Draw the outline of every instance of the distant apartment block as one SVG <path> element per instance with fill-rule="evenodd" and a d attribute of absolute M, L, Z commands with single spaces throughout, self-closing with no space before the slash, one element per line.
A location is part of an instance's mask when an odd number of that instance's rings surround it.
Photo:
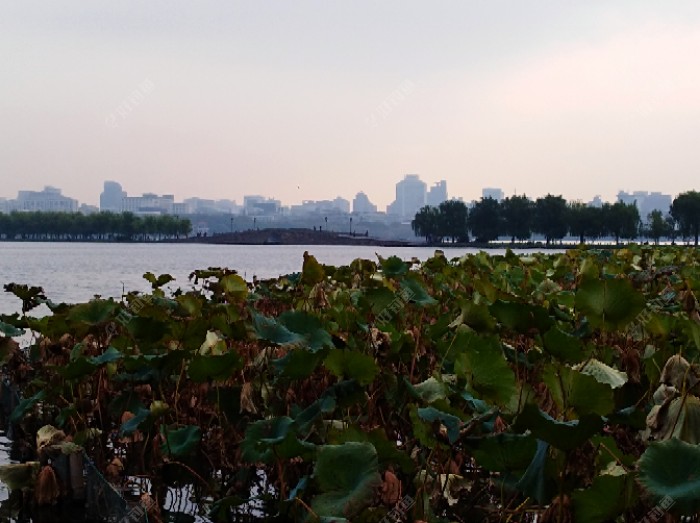
<path fill-rule="evenodd" d="M 596 195 L 587 205 L 591 207 L 601 208 L 603 206 L 603 202 L 600 195 Z"/>
<path fill-rule="evenodd" d="M 635 191 L 630 193 L 621 190 L 618 194 L 618 201 L 629 204 L 633 203 L 636 205 L 642 220 L 646 221 L 648 214 L 655 210 L 660 210 L 664 215 L 668 214 L 673 199 L 671 195 L 663 194 L 659 192 Z"/>
<path fill-rule="evenodd" d="M 281 211 L 281 202 L 278 200 L 257 195 L 244 196 L 243 210 L 243 214 L 251 216 L 271 216 L 279 214 Z"/>
<path fill-rule="evenodd" d="M 373 214 L 377 212 L 377 205 L 372 204 L 367 195 L 363 192 L 358 192 L 353 200 L 352 207 L 352 212 L 356 214 Z"/>
<path fill-rule="evenodd" d="M 396 216 L 403 220 L 412 219 L 421 208 L 426 205 L 426 184 L 421 180 L 417 174 L 408 174 L 401 181 L 396 184 L 396 198 L 394 202 L 387 207 L 387 214 Z"/>
<path fill-rule="evenodd" d="M 504 198 L 504 193 L 502 189 L 498 188 L 483 188 L 482 191 L 482 198 L 492 198 L 497 201 L 501 202 Z"/>
<path fill-rule="evenodd" d="M 122 212 L 123 199 L 127 197 L 127 193 L 123 191 L 122 187 L 119 183 L 112 181 L 105 181 L 103 187 L 103 191 L 100 195 L 100 211 L 107 212 L 113 212 L 117 213 Z"/>
<path fill-rule="evenodd" d="M 23 190 L 18 192 L 18 197 L 14 200 L 5 200 L 4 203 L 0 203 L 0 212 L 65 212 L 69 213 L 78 212 L 79 205 L 77 200 L 62 195 L 60 189 L 51 186 L 47 186 L 41 191 L 33 191 Z"/>
<path fill-rule="evenodd" d="M 430 189 L 427 194 L 426 200 L 426 204 L 433 207 L 437 207 L 448 199 L 447 190 L 447 184 L 445 180 L 441 180 L 443 181 L 436 182 Z"/>
<path fill-rule="evenodd" d="M 333 200 L 321 200 L 317 201 L 311 200 L 306 200 L 298 205 L 292 205 L 290 208 L 290 214 L 298 216 L 308 214 L 348 214 L 350 211 L 350 202 L 342 197 L 337 197 Z"/>
<path fill-rule="evenodd" d="M 100 212 L 100 210 L 97 206 L 86 204 L 80 204 L 79 209 L 78 207 L 78 212 L 82 214 L 87 215 L 98 213 Z"/>
<path fill-rule="evenodd" d="M 175 204 L 174 199 L 174 195 L 164 195 L 160 196 L 153 193 L 145 193 L 141 196 L 127 196 L 122 199 L 122 212 L 130 212 L 138 215 L 159 214 L 173 214 L 173 209 Z"/>
<path fill-rule="evenodd" d="M 224 199 L 220 200 L 206 199 L 194 197 L 183 200 L 184 209 L 186 210 L 181 213 L 188 214 L 238 214 L 241 210 L 240 206 L 234 201 Z"/>

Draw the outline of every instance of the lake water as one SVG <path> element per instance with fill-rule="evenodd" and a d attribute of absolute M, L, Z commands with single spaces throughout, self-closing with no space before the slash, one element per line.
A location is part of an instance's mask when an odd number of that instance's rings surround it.
<path fill-rule="evenodd" d="M 0 242 L 0 283 L 5 284 L 12 282 L 43 287 L 48 298 L 55 302 L 79 302 L 88 300 L 97 294 L 103 297 L 120 297 L 123 291 L 148 291 L 151 285 L 141 276 L 149 271 L 157 275 L 168 273 L 177 279 L 169 287 L 185 287 L 189 285 L 188 276 L 193 270 L 211 267 L 227 267 L 235 270 L 248 281 L 255 275 L 259 278 L 269 278 L 301 271 L 304 250 L 314 255 L 321 263 L 336 265 L 349 264 L 354 258 L 376 259 L 376 253 L 385 257 L 396 255 L 404 259 L 415 257 L 425 260 L 434 254 L 434 247 L 318 246 L 278 245 L 272 246 L 177 244 L 58 243 Z M 0 313 L 16 313 L 21 305 L 17 298 L 3 291 L 0 295 Z M 459 257 L 467 253 L 476 253 L 478 249 L 445 247 L 444 251 L 448 258 Z M 495 249 L 488 252 L 503 254 L 505 249 Z M 519 250 L 522 254 L 538 251 Z M 42 309 L 36 309 L 32 314 L 40 314 Z"/>

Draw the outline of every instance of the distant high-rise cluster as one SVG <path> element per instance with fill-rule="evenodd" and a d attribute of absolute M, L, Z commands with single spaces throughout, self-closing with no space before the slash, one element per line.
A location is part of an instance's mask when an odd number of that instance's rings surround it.
<path fill-rule="evenodd" d="M 644 221 L 653 210 L 660 210 L 666 214 L 672 202 L 672 197 L 658 192 L 635 191 L 630 193 L 621 190 L 618 194 L 618 201 L 629 204 L 635 204 L 639 212 L 640 216 Z"/>
<path fill-rule="evenodd" d="M 377 206 L 370 201 L 367 195 L 363 192 L 358 192 L 353 201 L 352 211 L 356 214 L 372 214 L 377 212 Z"/>
<path fill-rule="evenodd" d="M 46 185 L 42 191 L 37 191 L 23 190 L 19 191 L 16 199 L 12 200 L 3 200 L 0 204 L 0 211 L 5 212 L 77 212 L 79 208 L 78 200 L 62 195 L 60 189 Z"/>
<path fill-rule="evenodd" d="M 381 212 L 364 191 L 358 192 L 351 202 L 340 196 L 326 200 L 304 200 L 299 204 L 284 206 L 280 200 L 262 195 L 244 195 L 242 206 L 232 200 L 224 199 L 215 200 L 192 197 L 177 203 L 173 194 L 145 193 L 139 196 L 129 196 L 117 181 L 105 181 L 99 200 L 99 208 L 84 204 L 80 205 L 77 200 L 63 195 L 60 189 L 48 185 L 42 191 L 20 190 L 16 199 L 0 198 L 0 213 L 38 211 L 71 212 L 130 212 L 137 215 L 240 215 L 254 218 L 259 221 L 312 220 L 325 224 L 358 216 L 365 220 L 387 224 L 400 222 L 405 224 L 411 221 L 419 210 L 426 205 L 436 207 L 448 200 L 447 182 L 443 179 L 434 183 L 429 187 L 417 174 L 407 174 L 395 185 L 395 200 L 386 208 L 386 212 Z M 636 204 L 643 221 L 654 210 L 660 210 L 666 215 L 672 202 L 672 196 L 658 192 L 635 191 L 631 192 L 620 191 L 617 196 L 619 201 Z M 482 189 L 482 198 L 492 198 L 500 202 L 504 199 L 504 192 L 501 188 L 488 187 Z M 586 205 L 600 207 L 605 203 L 599 195 Z"/>
<path fill-rule="evenodd" d="M 127 197 L 127 193 L 122 190 L 122 186 L 118 183 L 113 181 L 105 181 L 103 191 L 100 195 L 100 211 L 121 212 L 123 208 L 123 200 Z"/>
<path fill-rule="evenodd" d="M 504 193 L 502 189 L 498 188 L 483 188 L 482 191 L 482 198 L 492 198 L 497 201 L 501 202 L 504 198 Z"/>
<path fill-rule="evenodd" d="M 437 206 L 441 203 L 447 200 L 447 188 L 446 181 L 443 180 L 434 184 L 428 192 L 427 185 L 420 178 L 417 174 L 408 174 L 401 181 L 396 184 L 396 198 L 394 202 L 387 207 L 387 214 L 397 216 L 404 220 L 413 218 L 418 211 L 426 205 Z"/>
<path fill-rule="evenodd" d="M 432 186 L 427 194 L 426 203 L 427 205 L 436 207 L 448 199 L 447 192 L 447 184 L 445 180 L 437 182 Z"/>

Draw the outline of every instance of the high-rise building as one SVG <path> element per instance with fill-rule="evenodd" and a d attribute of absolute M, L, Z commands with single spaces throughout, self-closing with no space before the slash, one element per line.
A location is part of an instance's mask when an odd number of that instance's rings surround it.
<path fill-rule="evenodd" d="M 504 198 L 504 193 L 502 189 L 498 188 L 483 188 L 482 191 L 482 198 L 492 198 L 500 203 Z"/>
<path fill-rule="evenodd" d="M 243 214 L 251 216 L 270 216 L 278 214 L 281 212 L 281 202 L 278 200 L 258 195 L 248 195 L 244 197 L 243 210 Z"/>
<path fill-rule="evenodd" d="M 377 211 L 377 206 L 371 203 L 367 195 L 363 192 L 358 192 L 353 200 L 352 209 L 353 213 L 357 214 L 376 213 Z"/>
<path fill-rule="evenodd" d="M 32 212 L 30 211 L 51 212 L 78 212 L 78 201 L 74 199 L 62 195 L 60 189 L 51 186 L 47 186 L 41 191 L 19 191 L 17 199 L 12 204 L 12 210 Z"/>
<path fill-rule="evenodd" d="M 118 212 L 122 212 L 123 200 L 127 197 L 127 193 L 122 190 L 122 186 L 118 183 L 113 181 L 105 181 L 103 191 L 100 195 L 100 211 Z"/>
<path fill-rule="evenodd" d="M 174 199 L 174 195 L 164 195 L 160 196 L 153 193 L 144 193 L 142 196 L 132 197 L 127 196 L 123 198 L 122 208 L 122 212 L 129 212 L 140 215 L 155 214 L 173 214 Z"/>
<path fill-rule="evenodd" d="M 596 195 L 587 205 L 590 207 L 602 208 L 603 203 L 600 195 Z"/>
<path fill-rule="evenodd" d="M 641 220 L 646 221 L 648 214 L 655 210 L 660 210 L 664 215 L 668 215 L 672 200 L 672 196 L 658 192 L 636 191 L 629 193 L 623 191 L 619 191 L 618 196 L 618 201 L 629 204 L 631 203 L 635 204 L 639 212 Z"/>
<path fill-rule="evenodd" d="M 427 195 L 426 201 L 427 205 L 435 207 L 439 206 L 440 204 L 448 199 L 446 182 L 447 181 L 443 180 L 435 183 L 430 189 Z"/>
<path fill-rule="evenodd" d="M 417 174 L 408 174 L 401 181 L 396 184 L 396 198 L 394 202 L 387 207 L 387 214 L 391 214 L 399 217 L 403 220 L 413 218 L 418 211 L 426 204 L 426 184 L 421 180 Z"/>

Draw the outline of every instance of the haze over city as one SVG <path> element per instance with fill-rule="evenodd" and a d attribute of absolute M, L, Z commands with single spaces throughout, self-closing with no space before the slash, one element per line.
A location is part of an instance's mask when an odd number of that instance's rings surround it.
<path fill-rule="evenodd" d="M 168 192 L 176 197 L 229 198 L 241 202 L 244 194 L 261 194 L 294 204 L 306 199 L 350 198 L 363 189 L 381 209 L 393 201 L 395 182 L 407 173 L 419 173 L 428 184 L 446 179 L 451 196 L 478 199 L 483 187 L 500 187 L 506 192 L 536 197 L 549 192 L 587 201 L 599 194 L 612 201 L 618 190 L 641 189 L 674 194 L 695 188 L 700 165 L 697 143 L 700 77 L 700 3 L 685 1 L 660 3 L 644 1 L 566 3 L 552 2 L 352 2 L 147 2 L 0 2 L 0 58 L 4 78 L 0 109 L 3 118 L 0 157 L 4 196 L 50 184 L 85 203 L 96 204 L 104 180 L 118 180 L 133 193 Z"/>

